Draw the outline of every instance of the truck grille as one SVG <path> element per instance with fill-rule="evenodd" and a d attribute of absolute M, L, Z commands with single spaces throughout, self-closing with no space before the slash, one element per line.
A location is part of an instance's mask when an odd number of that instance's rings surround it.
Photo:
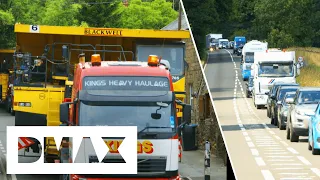
<path fill-rule="evenodd" d="M 139 158 L 138 161 L 138 173 L 153 173 L 151 172 L 165 173 L 166 169 L 166 163 L 167 159 L 164 157 L 160 157 L 162 158 L 144 158 L 146 159 Z M 116 158 L 107 158 L 109 159 L 105 159 L 101 162 L 106 163 L 126 163 L 124 159 Z M 97 156 L 89 156 L 89 163 L 98 163 L 98 160 Z"/>

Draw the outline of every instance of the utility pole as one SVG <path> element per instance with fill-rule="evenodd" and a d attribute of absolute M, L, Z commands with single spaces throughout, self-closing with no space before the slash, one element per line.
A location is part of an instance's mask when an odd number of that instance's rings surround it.
<path fill-rule="evenodd" d="M 178 30 L 181 30 L 181 26 L 182 14 L 181 1 L 182 0 L 179 0 L 179 12 L 178 25 Z"/>

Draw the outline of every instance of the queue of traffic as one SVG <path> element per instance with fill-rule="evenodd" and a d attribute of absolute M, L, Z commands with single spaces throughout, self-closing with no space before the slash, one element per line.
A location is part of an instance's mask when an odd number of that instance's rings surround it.
<path fill-rule="evenodd" d="M 300 68 L 299 63 L 301 62 L 296 62 L 295 52 L 277 49 L 268 49 L 267 43 L 253 40 L 244 45 L 244 46 L 241 58 L 241 73 L 243 81 L 247 80 L 246 85 L 246 94 L 247 98 L 251 97 L 256 108 L 259 109 L 266 106 L 267 108 L 267 115 L 270 119 L 270 124 L 277 126 L 281 130 L 286 130 L 286 138 L 291 142 L 299 142 L 299 137 L 308 136 L 308 149 L 311 150 L 313 155 L 320 155 L 320 87 L 302 87 L 296 82 L 296 78 L 299 74 L 297 70 Z"/>
<path fill-rule="evenodd" d="M 239 56 L 243 47 L 243 46 L 246 42 L 246 37 L 242 36 L 235 36 L 233 40 L 234 41 L 229 41 L 229 39 L 227 39 L 223 38 L 223 34 L 210 34 L 206 35 L 206 41 L 207 49 L 212 52 L 212 51 L 220 49 L 233 49 L 233 54 L 237 54 Z"/>

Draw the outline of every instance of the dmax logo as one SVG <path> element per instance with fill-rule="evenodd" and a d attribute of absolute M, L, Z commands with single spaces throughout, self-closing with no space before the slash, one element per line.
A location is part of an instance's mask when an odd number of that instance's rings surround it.
<path fill-rule="evenodd" d="M 9 126 L 7 129 L 7 173 L 10 174 L 137 174 L 137 127 L 133 126 L 51 126 Z M 44 163 L 44 137 L 53 137 L 58 151 L 63 137 L 68 137 L 72 139 L 72 146 L 70 146 L 70 150 L 72 162 L 75 162 L 76 157 L 81 156 L 85 159 L 90 156 L 87 151 L 87 145 L 85 145 L 85 151 L 81 150 L 80 146 L 84 138 L 82 137 L 90 137 L 93 146 L 91 152 L 95 153 L 98 159 L 98 162 L 102 162 L 102 161 L 109 151 L 109 149 L 102 137 L 119 137 L 124 139 L 117 149 L 122 158 L 125 160 L 125 163 Z M 18 149 L 21 149 L 21 146 L 17 147 L 17 144 L 21 144 L 18 139 L 22 140 L 24 144 L 26 143 L 31 144 L 33 143 L 20 137 L 31 137 L 39 141 L 42 151 L 38 161 L 31 163 L 19 163 L 18 158 Z"/>

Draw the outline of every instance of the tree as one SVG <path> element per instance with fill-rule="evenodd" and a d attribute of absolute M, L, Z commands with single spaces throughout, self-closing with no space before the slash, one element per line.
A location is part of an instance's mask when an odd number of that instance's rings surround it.
<path fill-rule="evenodd" d="M 122 3 L 119 3 L 119 0 L 109 0 L 106 4 L 105 2 L 107 1 L 103 0 L 84 0 L 83 3 L 84 3 L 81 10 L 80 11 L 79 21 L 88 23 L 89 26 L 94 27 L 114 27 L 118 26 L 119 22 L 120 15 L 117 11 L 122 5 L 123 7 Z"/>
<path fill-rule="evenodd" d="M 120 6 L 117 12 L 121 14 L 119 21 L 118 27 L 124 28 L 143 29 L 160 29 L 170 23 L 177 18 L 178 13 L 172 8 L 172 3 L 165 0 L 156 0 L 149 2 L 142 2 L 142 0 L 131 0 L 128 7 Z"/>
<path fill-rule="evenodd" d="M 80 12 L 81 6 L 82 8 L 81 4 L 73 3 L 72 1 L 64 0 L 49 0 L 51 1 L 46 1 L 44 10 L 43 15 L 40 21 L 43 25 L 67 26 L 79 26 L 81 22 L 79 22 L 78 17 Z"/>

